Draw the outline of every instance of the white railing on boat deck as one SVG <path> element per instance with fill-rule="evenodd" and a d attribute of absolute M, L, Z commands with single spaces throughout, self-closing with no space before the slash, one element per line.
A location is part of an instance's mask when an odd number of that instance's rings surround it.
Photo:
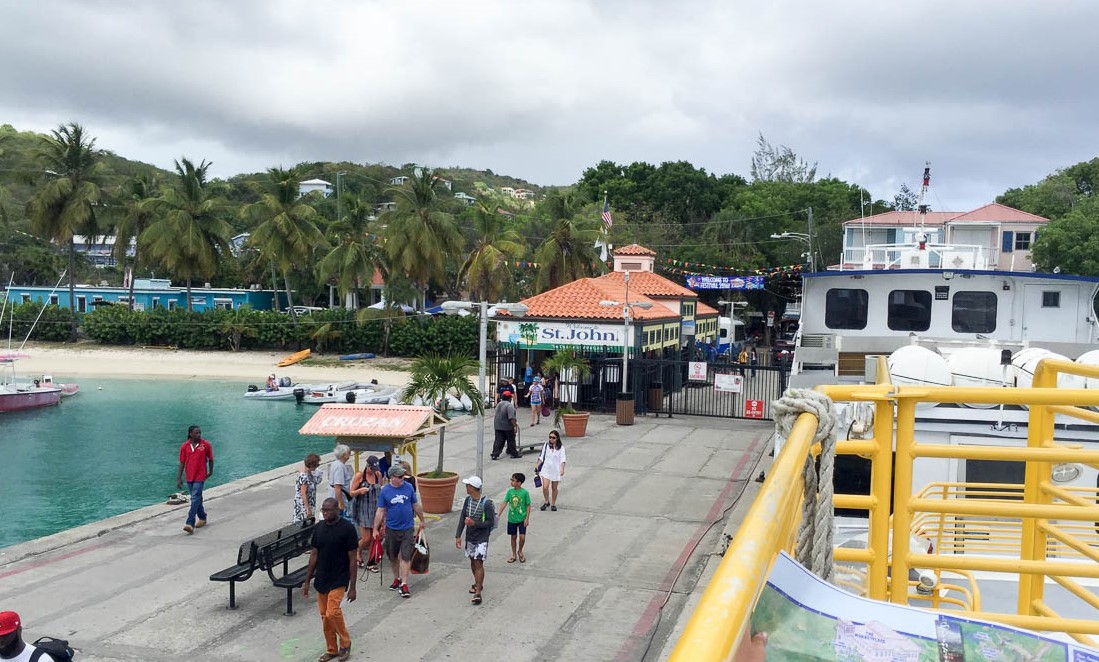
<path fill-rule="evenodd" d="M 916 245 L 909 243 L 898 243 L 894 244 L 874 244 L 863 247 L 844 249 L 840 270 L 909 269 L 965 269 L 985 270 L 995 267 L 987 253 L 987 247 L 976 245 L 942 244 L 926 244 L 922 250 Z"/>

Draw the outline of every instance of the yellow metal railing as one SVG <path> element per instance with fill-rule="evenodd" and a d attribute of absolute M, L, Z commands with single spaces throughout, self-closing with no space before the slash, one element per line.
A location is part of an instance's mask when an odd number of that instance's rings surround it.
<path fill-rule="evenodd" d="M 866 594 L 870 599 L 927 605 L 953 613 L 1031 629 L 1067 633 L 1083 643 L 1096 646 L 1088 634 L 1099 634 L 1099 598 L 1083 584 L 1099 577 L 1099 490 L 1061 486 L 1051 480 L 1051 467 L 1059 462 L 1099 467 L 1099 451 L 1057 443 L 1053 416 L 1062 415 L 1099 425 L 1099 405 L 1099 390 L 1055 388 L 1060 373 L 1099 379 L 1099 368 L 1048 358 L 1038 365 L 1031 389 L 892 386 L 881 360 L 878 369 L 879 385 L 817 387 L 835 401 L 871 403 L 875 412 L 871 439 L 839 441 L 836 454 L 859 455 L 872 461 L 870 495 L 834 495 L 834 507 L 867 511 L 868 537 L 866 549 L 836 548 L 836 562 L 865 566 Z M 697 662 L 733 659 L 775 558 L 781 550 L 792 551 L 800 522 L 804 458 L 820 450 L 811 443 L 818 423 L 812 414 L 801 414 L 797 420 L 760 491 L 671 654 L 670 660 Z M 916 403 L 1028 405 L 1027 445 L 959 446 L 918 442 L 915 426 Z M 975 459 L 1026 462 L 1023 485 L 944 483 L 914 487 L 913 466 L 918 458 Z M 981 611 L 980 591 L 974 573 L 1000 573 L 1019 577 L 1016 615 Z M 1047 578 L 1098 612 L 1095 619 L 1061 618 L 1043 599 Z M 933 572 L 938 582 L 930 594 L 918 592 L 916 582 L 890 583 L 890 577 L 908 577 L 911 568 Z M 932 552 L 911 549 L 913 537 L 933 543 Z"/>

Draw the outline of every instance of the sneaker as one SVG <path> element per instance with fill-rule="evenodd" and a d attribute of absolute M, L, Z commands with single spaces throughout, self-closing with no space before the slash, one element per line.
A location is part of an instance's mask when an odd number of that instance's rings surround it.
<path fill-rule="evenodd" d="M 401 578 L 395 578 L 393 582 L 389 587 L 389 590 L 393 591 L 397 591 L 401 586 Z"/>
<path fill-rule="evenodd" d="M 399 591 L 402 598 L 408 598 L 411 596 L 409 588 L 407 584 L 401 584 Z"/>
<path fill-rule="evenodd" d="M 544 503 L 540 508 L 541 511 L 544 511 L 548 509 L 550 505 L 549 503 Z"/>
<path fill-rule="evenodd" d="M 494 461 L 499 459 L 499 456 L 497 455 L 492 455 L 491 454 L 490 459 Z"/>
<path fill-rule="evenodd" d="M 556 506 L 557 505 L 551 505 L 551 511 L 555 512 L 558 510 Z"/>
<path fill-rule="evenodd" d="M 183 528 L 184 531 L 189 534 L 192 534 L 194 530 L 193 526 L 189 524 L 185 524 Z"/>
<path fill-rule="evenodd" d="M 195 529 L 204 527 L 207 523 L 205 519 L 198 519 L 195 524 Z"/>

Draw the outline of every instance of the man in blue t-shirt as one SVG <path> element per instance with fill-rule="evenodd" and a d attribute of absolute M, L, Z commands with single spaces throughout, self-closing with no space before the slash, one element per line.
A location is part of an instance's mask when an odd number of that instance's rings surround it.
<path fill-rule="evenodd" d="M 414 488 L 405 481 L 405 468 L 398 464 L 390 467 L 388 471 L 389 483 L 380 490 L 377 509 L 374 522 L 374 536 L 382 536 L 382 526 L 384 521 L 384 536 L 387 555 L 390 560 L 395 579 L 389 588 L 394 591 L 399 591 L 402 598 L 411 597 L 407 581 L 410 571 L 414 540 L 414 516 L 420 520 L 421 529 L 424 525 L 424 514 Z"/>

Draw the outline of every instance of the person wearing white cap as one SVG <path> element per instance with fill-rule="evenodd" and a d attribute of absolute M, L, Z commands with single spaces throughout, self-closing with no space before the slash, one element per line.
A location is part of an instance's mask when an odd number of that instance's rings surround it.
<path fill-rule="evenodd" d="M 489 537 L 496 524 L 496 514 L 493 502 L 482 495 L 483 483 L 479 476 L 472 476 L 461 481 L 466 485 L 467 494 L 458 522 L 455 539 L 455 547 L 461 550 L 463 529 L 466 535 L 465 554 L 469 559 L 474 582 L 469 591 L 472 595 L 471 604 L 480 605 L 482 601 L 482 591 L 485 577 L 484 562 L 487 555 Z"/>

